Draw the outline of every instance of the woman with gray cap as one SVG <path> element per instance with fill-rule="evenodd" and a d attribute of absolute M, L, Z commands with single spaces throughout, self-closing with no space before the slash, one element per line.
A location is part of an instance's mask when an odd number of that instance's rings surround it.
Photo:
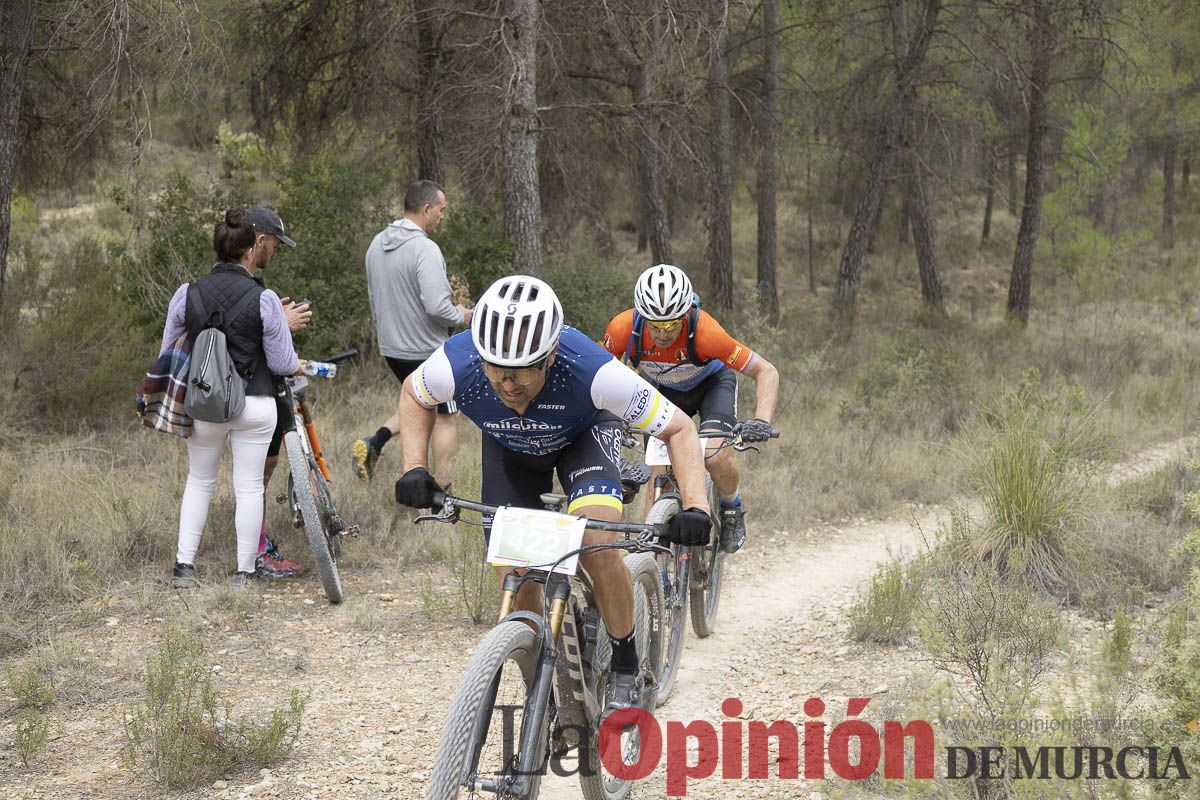
<path fill-rule="evenodd" d="M 301 375 L 304 366 L 295 353 L 284 308 L 278 296 L 255 279 L 255 270 L 269 262 L 280 244 L 294 246 L 274 212 L 263 222 L 273 227 L 260 231 L 247 211 L 234 206 L 214 228 L 213 244 L 217 260 L 210 273 L 195 283 L 198 296 L 189 301 L 189 284 L 180 285 L 169 305 L 163 339 L 164 350 L 185 331 L 194 337 L 215 312 L 221 312 L 230 356 L 246 383 L 244 411 L 228 422 L 216 423 L 195 420 L 193 434 L 188 438 L 189 472 L 181 503 L 178 548 L 170 585 L 181 588 L 198 585 L 194 563 L 227 440 L 233 452 L 233 480 L 236 499 L 237 567 L 234 584 L 244 585 L 253 578 L 264 509 L 264 465 L 276 422 L 275 375 Z"/>

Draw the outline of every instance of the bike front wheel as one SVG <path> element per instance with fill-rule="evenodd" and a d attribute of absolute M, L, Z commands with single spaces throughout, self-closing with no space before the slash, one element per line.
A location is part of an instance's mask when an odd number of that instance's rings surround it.
<path fill-rule="evenodd" d="M 300 441 L 300 435 L 295 430 L 285 433 L 284 442 L 288 458 L 295 504 L 299 509 L 306 533 L 313 552 L 317 571 L 330 604 L 340 604 L 344 598 L 343 590 L 337 563 L 337 544 L 330 530 L 328 515 L 322 513 L 327 496 L 324 476 L 308 456 Z"/>
<path fill-rule="evenodd" d="M 690 594 L 692 627 L 699 637 L 704 638 L 714 633 L 719 604 L 725 554 L 720 547 L 720 494 L 710 477 L 706 475 L 709 505 L 713 522 L 713 527 L 708 546 L 692 548 L 693 557 L 691 567 Z"/>
<path fill-rule="evenodd" d="M 659 554 L 656 558 L 663 588 L 663 658 L 658 678 L 657 706 L 661 706 L 667 701 L 673 689 L 681 662 L 688 622 L 687 611 L 689 592 L 690 559 L 693 549 L 675 544 L 670 555 Z M 675 495 L 665 495 L 655 502 L 646 520 L 650 524 L 663 524 L 668 522 L 680 511 L 680 501 Z"/>
<path fill-rule="evenodd" d="M 494 795 L 476 791 L 475 784 L 478 780 L 501 782 L 513 776 L 520 760 L 519 743 L 510 740 L 519 733 L 540 650 L 536 634 L 526 623 L 508 620 L 493 628 L 478 645 L 461 678 L 443 728 L 426 797 L 430 800 L 455 800 Z M 535 761 L 539 769 L 545 764 L 547 736 L 545 728 L 539 740 L 540 751 Z M 535 800 L 540 789 L 540 771 L 531 778 L 528 800 Z"/>

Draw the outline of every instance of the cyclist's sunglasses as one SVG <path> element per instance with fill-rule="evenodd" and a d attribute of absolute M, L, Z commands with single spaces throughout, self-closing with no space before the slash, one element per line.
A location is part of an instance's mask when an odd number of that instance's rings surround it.
<path fill-rule="evenodd" d="M 506 367 L 492 364 L 481 360 L 482 367 L 486 375 L 491 382 L 498 384 L 505 380 L 509 380 L 519 385 L 529 385 L 536 382 L 541 373 L 545 371 L 548 361 L 548 355 L 534 364 L 526 367 Z"/>
<path fill-rule="evenodd" d="M 669 333 L 676 331 L 682 325 L 683 319 L 679 319 L 664 321 L 659 321 L 647 320 L 646 325 L 651 329 L 658 332 Z"/>

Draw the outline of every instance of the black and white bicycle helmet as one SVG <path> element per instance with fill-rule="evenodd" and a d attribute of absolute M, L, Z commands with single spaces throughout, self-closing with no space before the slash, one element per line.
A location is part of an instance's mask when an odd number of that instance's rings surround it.
<path fill-rule="evenodd" d="M 693 291 L 691 282 L 683 271 L 677 267 L 667 264 L 659 264 L 644 271 L 639 277 L 635 285 L 634 302 L 636 311 L 646 319 L 658 321 L 679 319 L 685 315 L 691 307 L 693 299 Z"/>
<path fill-rule="evenodd" d="M 475 307 L 471 327 L 472 340 L 482 359 L 489 363 L 506 367 L 523 367 L 535 364 L 547 356 L 558 342 L 563 325 L 562 307 L 555 293 L 547 283 L 531 276 L 515 275 L 499 279 L 484 292 Z"/>

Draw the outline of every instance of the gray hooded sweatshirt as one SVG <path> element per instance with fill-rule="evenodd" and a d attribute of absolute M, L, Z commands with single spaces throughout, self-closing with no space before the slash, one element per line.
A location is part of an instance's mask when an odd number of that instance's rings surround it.
<path fill-rule="evenodd" d="M 451 287 L 447 278 L 445 262 L 439 247 L 412 221 L 400 218 L 375 237 L 367 251 L 365 259 L 371 308 L 377 332 L 379 349 L 382 355 L 403 360 L 425 360 L 448 338 L 451 328 L 463 324 L 464 316 L 451 299 Z"/>

